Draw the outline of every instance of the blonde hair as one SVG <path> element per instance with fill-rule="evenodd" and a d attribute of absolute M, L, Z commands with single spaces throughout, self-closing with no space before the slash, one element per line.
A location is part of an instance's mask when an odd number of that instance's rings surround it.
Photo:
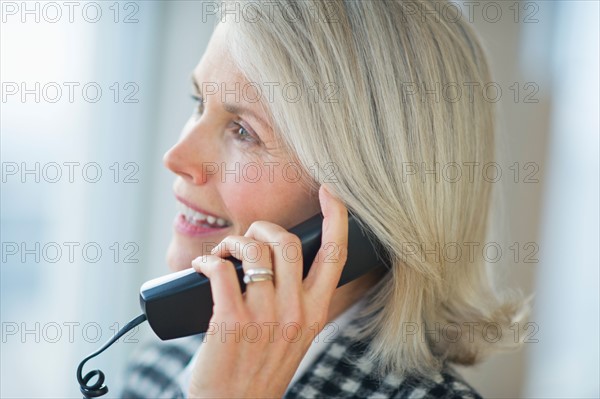
<path fill-rule="evenodd" d="M 484 53 L 471 27 L 462 20 L 424 12 L 449 3 L 436 1 L 366 1 L 360 0 L 312 1 L 279 0 L 279 7 L 267 8 L 251 0 L 239 2 L 229 9 L 252 11 L 237 20 L 229 38 L 231 57 L 250 82 L 261 84 L 277 82 L 280 88 L 291 82 L 306 90 L 302 99 L 294 101 L 281 89 L 266 104 L 275 133 L 310 175 L 313 188 L 325 182 L 388 250 L 394 260 L 388 278 L 383 278 L 371 292 L 364 313 L 370 316 L 356 338 L 369 338 L 369 354 L 382 371 L 430 373 L 440 368 L 444 360 L 471 365 L 493 350 L 518 346 L 519 342 L 510 342 L 509 326 L 523 315 L 521 301 L 507 299 L 497 294 L 486 272 L 485 259 L 461 259 L 456 262 L 430 252 L 449 243 L 484 243 L 489 222 L 492 181 L 466 176 L 466 168 L 494 162 L 494 103 L 468 91 L 483 86 L 492 81 Z M 440 168 L 463 168 L 462 178 L 440 178 Z M 496 342 L 489 338 L 491 324 L 505 334 Z M 331 170 L 325 166 L 335 165 L 335 180 L 327 178 Z M 437 178 L 430 172 L 438 165 Z"/>

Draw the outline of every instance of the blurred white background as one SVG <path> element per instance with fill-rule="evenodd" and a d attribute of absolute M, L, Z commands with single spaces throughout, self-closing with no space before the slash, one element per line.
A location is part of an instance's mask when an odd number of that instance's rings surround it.
<path fill-rule="evenodd" d="M 2 189 L 1 194 L 1 342 L 0 397 L 80 397 L 74 374 L 78 362 L 112 336 L 120 326 L 139 313 L 138 292 L 141 282 L 167 272 L 164 257 L 170 236 L 174 207 L 171 189 L 172 176 L 161 164 L 162 155 L 175 141 L 194 104 L 190 99 L 190 74 L 205 49 L 214 22 L 200 1 L 73 2 L 73 9 L 64 2 L 1 2 L 0 44 Z M 488 51 L 495 79 L 504 90 L 498 105 L 500 133 L 504 135 L 504 165 L 517 164 L 522 175 L 531 172 L 524 164 L 536 164 L 536 182 L 511 181 L 503 185 L 504 207 L 500 216 L 505 226 L 506 243 L 518 243 L 523 252 L 519 258 L 502 265 L 505 284 L 536 295 L 532 319 L 538 331 L 520 352 L 501 355 L 462 373 L 485 397 L 599 397 L 599 202 L 598 3 L 594 1 L 481 1 L 457 3 L 482 37 Z M 121 341 L 85 367 L 105 370 L 111 397 L 119 392 L 125 359 L 139 344 Z M 524 262 L 526 242 L 538 246 L 532 263 Z M 145 324 L 129 340 L 141 340 L 152 335 Z"/>

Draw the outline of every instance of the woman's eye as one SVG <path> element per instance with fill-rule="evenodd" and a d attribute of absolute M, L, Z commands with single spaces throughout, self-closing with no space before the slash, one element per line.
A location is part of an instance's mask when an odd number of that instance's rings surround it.
<path fill-rule="evenodd" d="M 256 142 L 256 140 L 251 133 L 247 131 L 248 130 L 238 123 L 235 123 L 236 127 L 234 133 L 237 140 L 248 142 Z"/>
<path fill-rule="evenodd" d="M 233 122 L 234 126 L 232 130 L 235 139 L 242 142 L 249 144 L 260 143 L 260 140 L 256 138 L 254 134 L 249 132 L 248 130 L 239 123 Z M 204 100 L 202 97 L 195 94 L 190 94 L 191 98 L 196 102 L 193 112 L 193 116 L 197 119 L 203 114 L 204 110 Z"/>
<path fill-rule="evenodd" d="M 200 115 L 203 113 L 204 109 L 204 107 L 203 98 L 199 96 L 192 94 L 191 97 L 197 104 L 196 105 L 194 108 L 194 114 L 196 115 Z"/>

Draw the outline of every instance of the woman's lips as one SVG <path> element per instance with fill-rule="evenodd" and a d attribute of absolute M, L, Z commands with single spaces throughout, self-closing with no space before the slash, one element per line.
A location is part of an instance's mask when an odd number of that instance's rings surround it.
<path fill-rule="evenodd" d="M 203 210 L 191 203 L 176 195 L 177 201 L 178 214 L 174 222 L 174 226 L 177 231 L 182 234 L 193 237 L 202 236 L 217 233 L 232 225 L 229 221 L 216 215 Z"/>
<path fill-rule="evenodd" d="M 202 236 L 214 234 L 222 231 L 228 228 L 230 226 L 216 227 L 209 227 L 205 225 L 199 225 L 188 220 L 185 215 L 180 213 L 175 219 L 174 223 L 174 227 L 176 231 L 182 234 L 187 236 L 194 237 Z"/>
<path fill-rule="evenodd" d="M 180 213 L 183 214 L 190 223 L 203 224 L 207 224 L 206 228 L 207 227 L 212 227 L 219 228 L 231 225 L 229 221 L 214 214 L 208 212 L 196 206 L 177 196 L 176 195 L 177 203 L 177 208 Z"/>

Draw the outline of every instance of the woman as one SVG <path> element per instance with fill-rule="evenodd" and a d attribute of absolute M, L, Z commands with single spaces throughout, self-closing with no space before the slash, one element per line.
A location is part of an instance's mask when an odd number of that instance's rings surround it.
<path fill-rule="evenodd" d="M 491 81 L 484 55 L 470 27 L 438 1 L 281 1 L 277 3 L 228 2 L 203 57 L 192 75 L 199 104 L 177 144 L 165 154 L 165 165 L 177 175 L 173 191 L 181 207 L 167 259 L 172 270 L 193 267 L 210 278 L 214 301 L 213 329 L 206 336 L 158 344 L 146 349 L 132 365 L 124 397 L 365 397 L 373 395 L 387 397 L 478 397 L 477 393 L 453 371 L 448 363 L 473 364 L 495 349 L 511 346 L 507 339 L 495 339 L 521 314 L 519 301 L 506 302 L 495 294 L 485 272 L 483 257 L 447 256 L 448 243 L 460 250 L 485 241 L 492 185 L 479 175 L 467 176 L 463 168 L 486 164 L 494 159 L 493 108 L 475 89 Z M 372 271 L 336 290 L 346 256 L 349 209 L 386 248 L 392 261 L 389 269 Z M 307 278 L 302 282 L 300 257 L 286 255 L 282 249 L 300 244 L 287 230 L 320 211 L 324 214 L 323 244 Z M 228 255 L 242 260 L 245 272 L 263 271 L 242 295 Z M 490 340 L 489 325 L 498 330 Z M 290 324 L 298 331 L 290 337 Z M 452 175 L 440 173 L 454 167 Z"/>

